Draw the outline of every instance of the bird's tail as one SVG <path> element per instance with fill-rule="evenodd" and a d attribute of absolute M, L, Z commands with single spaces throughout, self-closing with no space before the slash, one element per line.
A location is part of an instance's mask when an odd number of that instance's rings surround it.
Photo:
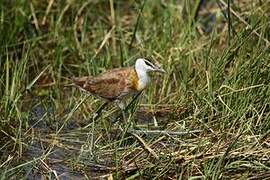
<path fill-rule="evenodd" d="M 75 85 L 82 87 L 83 87 L 85 83 L 89 80 L 89 76 L 85 76 L 83 77 L 71 77 L 71 79 Z"/>

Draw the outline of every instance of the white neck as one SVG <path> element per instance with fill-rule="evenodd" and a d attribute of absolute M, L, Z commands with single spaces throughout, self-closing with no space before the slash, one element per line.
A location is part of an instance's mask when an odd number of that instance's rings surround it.
<path fill-rule="evenodd" d="M 148 84 L 150 81 L 150 79 L 146 71 L 139 68 L 136 68 L 136 70 L 139 80 L 138 87 L 139 85 L 139 90 L 141 90 L 145 89 Z"/>

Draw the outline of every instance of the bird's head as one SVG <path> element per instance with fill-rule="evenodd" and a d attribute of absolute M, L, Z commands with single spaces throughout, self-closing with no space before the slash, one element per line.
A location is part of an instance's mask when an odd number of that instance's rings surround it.
<path fill-rule="evenodd" d="M 165 73 L 165 70 L 161 68 L 158 64 L 154 64 L 150 62 L 150 61 L 143 58 L 138 58 L 136 61 L 135 65 L 135 69 L 138 71 L 151 72 L 158 72 Z"/>

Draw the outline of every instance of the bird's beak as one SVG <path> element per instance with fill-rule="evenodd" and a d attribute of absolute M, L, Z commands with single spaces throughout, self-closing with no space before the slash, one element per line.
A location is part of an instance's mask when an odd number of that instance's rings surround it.
<path fill-rule="evenodd" d="M 166 72 L 163 68 L 157 67 L 156 67 L 155 71 L 158 72 L 162 73 L 166 73 Z"/>

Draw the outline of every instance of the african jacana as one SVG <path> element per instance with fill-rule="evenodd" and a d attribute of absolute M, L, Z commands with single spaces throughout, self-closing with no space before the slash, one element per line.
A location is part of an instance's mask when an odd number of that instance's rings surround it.
<path fill-rule="evenodd" d="M 72 78 L 73 82 L 79 87 L 87 91 L 93 95 L 104 99 L 108 102 L 115 102 L 121 110 L 121 112 L 124 108 L 124 100 L 128 97 L 144 90 L 148 85 L 150 81 L 149 72 L 160 72 L 164 73 L 165 71 L 157 65 L 155 65 L 149 61 L 143 58 L 138 58 L 135 63 L 135 67 L 131 67 L 117 68 L 109 70 L 96 76 L 87 76 Z"/>

